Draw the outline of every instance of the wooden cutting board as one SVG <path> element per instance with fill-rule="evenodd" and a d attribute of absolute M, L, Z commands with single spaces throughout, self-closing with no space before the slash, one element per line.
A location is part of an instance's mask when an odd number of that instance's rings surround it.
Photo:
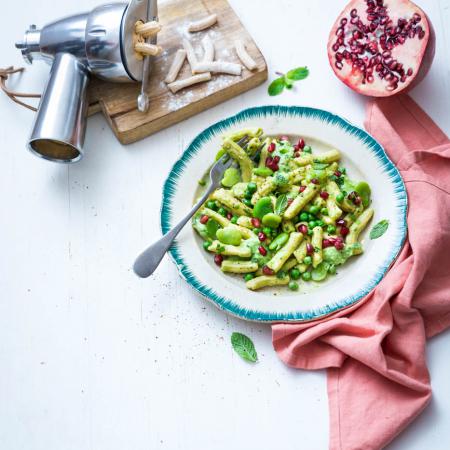
<path fill-rule="evenodd" d="M 153 67 L 149 86 L 150 108 L 147 113 L 140 113 L 136 107 L 136 100 L 140 86 L 136 83 L 125 84 L 107 83 L 94 79 L 90 88 L 90 113 L 102 111 L 120 142 L 124 144 L 134 142 L 242 93 L 264 82 L 267 78 L 267 67 L 263 55 L 226 0 L 168 0 L 159 3 L 159 14 L 162 30 L 158 36 L 158 43 L 164 50 L 163 54 L 153 59 Z M 177 49 L 181 48 L 182 37 L 189 37 L 200 58 L 202 51 L 201 41 L 207 33 L 213 39 L 216 49 L 216 59 L 240 63 L 234 49 L 234 40 L 239 39 L 244 41 L 248 51 L 258 64 L 257 70 L 251 72 L 244 68 L 241 76 L 223 75 L 214 75 L 211 81 L 187 88 L 172 95 L 163 81 Z M 190 21 L 199 19 L 213 13 L 218 14 L 218 23 L 209 29 L 196 33 L 188 33 L 187 28 Z M 178 80 L 192 75 L 187 60 L 179 74 Z"/>

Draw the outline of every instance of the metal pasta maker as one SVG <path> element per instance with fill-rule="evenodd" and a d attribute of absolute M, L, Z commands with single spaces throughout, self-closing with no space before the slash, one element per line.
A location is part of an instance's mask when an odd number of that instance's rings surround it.
<path fill-rule="evenodd" d="M 51 65 L 50 76 L 40 102 L 28 146 L 33 153 L 48 160 L 65 163 L 76 162 L 82 158 L 88 108 L 87 87 L 92 76 L 111 82 L 142 82 L 141 94 L 138 98 L 138 108 L 144 112 L 148 107 L 148 98 L 146 92 L 150 67 L 150 56 L 140 57 L 135 52 L 135 26 L 138 21 L 146 22 L 157 19 L 157 0 L 132 0 L 128 3 L 113 3 L 97 7 L 90 12 L 74 15 L 51 23 L 38 30 L 34 24 L 26 32 L 22 42 L 15 44 L 27 62 L 31 63 L 35 60 L 43 60 Z M 156 34 L 145 42 L 156 44 Z"/>

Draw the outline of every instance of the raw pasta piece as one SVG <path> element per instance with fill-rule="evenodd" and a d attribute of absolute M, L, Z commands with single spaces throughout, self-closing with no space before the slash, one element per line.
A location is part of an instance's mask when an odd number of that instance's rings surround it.
<path fill-rule="evenodd" d="M 160 46 L 151 44 L 138 42 L 139 43 L 136 43 L 134 47 L 135 51 L 143 55 L 153 56 L 157 56 L 158 55 L 162 52 L 162 48 Z"/>
<path fill-rule="evenodd" d="M 221 61 L 214 61 L 212 62 L 199 62 L 194 66 L 193 73 L 203 73 L 205 72 L 222 73 L 234 75 L 241 75 L 242 70 L 242 66 L 239 64 L 229 62 Z"/>
<path fill-rule="evenodd" d="M 248 53 L 243 42 L 241 40 L 237 40 L 236 42 L 235 40 L 235 46 L 236 52 L 238 56 L 241 61 L 247 68 L 247 69 L 251 71 L 256 69 L 257 68 L 257 64 L 253 59 Z"/>
<path fill-rule="evenodd" d="M 191 32 L 196 32 L 201 31 L 210 27 L 216 23 L 217 21 L 217 14 L 211 14 L 211 15 L 199 20 L 190 23 L 188 27 L 188 31 Z"/>
<path fill-rule="evenodd" d="M 303 155 L 294 159 L 297 165 L 302 166 L 308 165 L 314 162 L 323 163 L 331 163 L 339 160 L 341 156 L 339 150 L 332 150 L 330 151 L 316 155 L 309 154 L 307 155 Z"/>
<path fill-rule="evenodd" d="M 203 50 L 204 48 L 204 53 L 202 61 L 204 63 L 212 62 L 214 59 L 215 50 L 214 43 L 209 36 L 205 36 L 205 37 L 202 42 Z"/>
<path fill-rule="evenodd" d="M 184 49 L 178 49 L 175 55 L 169 70 L 166 76 L 165 81 L 167 84 L 171 83 L 175 81 L 184 62 L 186 58 L 186 50 Z"/>
<path fill-rule="evenodd" d="M 156 34 L 161 30 L 161 26 L 159 22 L 155 21 L 152 21 L 144 23 L 143 21 L 138 21 L 135 25 L 135 32 L 139 35 L 145 38 L 152 36 Z"/>
<path fill-rule="evenodd" d="M 195 53 L 195 51 L 192 45 L 189 40 L 185 39 L 183 39 L 182 43 L 184 50 L 185 48 L 187 58 L 190 65 L 192 74 L 195 74 L 194 69 L 198 62 L 197 57 Z"/>
<path fill-rule="evenodd" d="M 182 89 L 193 85 L 199 83 L 206 81 L 208 81 L 212 78 L 210 73 L 203 73 L 201 74 L 195 75 L 182 80 L 176 81 L 173 82 L 168 84 L 169 89 L 174 93 L 175 93 Z"/>

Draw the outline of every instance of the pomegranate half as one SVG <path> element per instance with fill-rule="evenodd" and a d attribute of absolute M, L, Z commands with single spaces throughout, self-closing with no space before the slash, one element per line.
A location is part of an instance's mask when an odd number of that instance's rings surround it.
<path fill-rule="evenodd" d="M 368 96 L 383 97 L 394 95 L 418 84 L 429 71 L 435 52 L 435 35 L 431 23 L 423 10 L 409 0 L 352 0 L 342 12 L 335 23 L 331 31 L 328 44 L 328 55 L 330 64 L 338 78 L 355 91 Z"/>

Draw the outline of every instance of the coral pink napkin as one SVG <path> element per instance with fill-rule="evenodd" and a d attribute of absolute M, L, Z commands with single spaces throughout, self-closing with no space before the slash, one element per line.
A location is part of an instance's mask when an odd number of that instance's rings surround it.
<path fill-rule="evenodd" d="M 328 368 L 328 390 L 330 414 L 330 450 L 373 450 L 383 448 L 427 407 L 431 394 L 430 380 L 425 357 L 425 340 L 450 326 L 450 140 L 408 95 L 369 102 L 365 127 L 384 147 L 401 172 L 405 182 L 409 200 L 408 223 L 408 239 L 396 262 L 381 282 L 357 307 L 337 314 L 325 320 L 308 324 L 275 324 L 272 330 L 274 348 L 285 363 L 293 367 L 305 369 L 317 369 Z"/>

